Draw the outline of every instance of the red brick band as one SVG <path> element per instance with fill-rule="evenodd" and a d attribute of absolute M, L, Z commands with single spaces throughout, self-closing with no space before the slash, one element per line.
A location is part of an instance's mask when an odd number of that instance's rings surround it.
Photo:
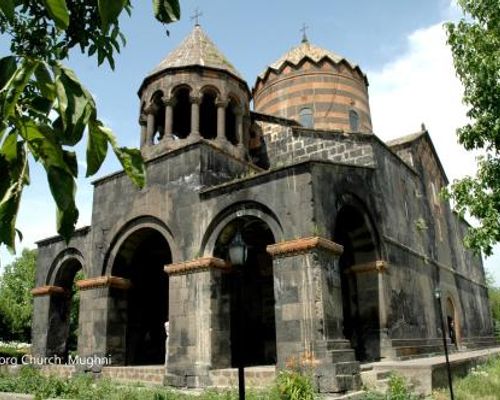
<path fill-rule="evenodd" d="M 205 271 L 211 269 L 215 269 L 226 270 L 230 269 L 231 265 L 224 260 L 218 258 L 212 257 L 204 257 L 189 261 L 171 264 L 167 265 L 164 269 L 167 274 L 171 276 Z"/>
<path fill-rule="evenodd" d="M 121 277 L 111 276 L 102 276 L 98 277 L 92 278 L 76 281 L 76 286 L 81 290 L 85 290 L 106 287 L 115 288 L 125 290 L 129 289 L 132 285 L 130 280 Z"/>
<path fill-rule="evenodd" d="M 329 251 L 337 255 L 341 255 L 343 251 L 343 246 L 324 238 L 318 237 L 307 237 L 309 238 L 304 238 L 281 242 L 276 244 L 267 246 L 267 252 L 274 257 L 284 257 L 304 253 L 317 248 Z"/>
<path fill-rule="evenodd" d="M 46 286 L 37 287 L 33 289 L 32 288 L 31 294 L 35 297 L 49 295 L 64 295 L 69 294 L 69 291 L 62 287 L 50 285 L 46 285 Z"/>

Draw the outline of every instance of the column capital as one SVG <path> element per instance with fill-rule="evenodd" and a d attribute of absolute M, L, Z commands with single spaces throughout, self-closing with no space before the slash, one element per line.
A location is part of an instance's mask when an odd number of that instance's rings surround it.
<path fill-rule="evenodd" d="M 174 97 L 170 97 L 170 98 L 163 97 L 162 100 L 162 104 L 165 106 L 169 106 L 174 107 L 176 105 L 177 101 L 178 100 Z"/>
<path fill-rule="evenodd" d="M 228 106 L 229 102 L 229 100 L 225 99 L 218 98 L 215 102 L 216 107 L 221 108 L 226 108 Z"/>
<path fill-rule="evenodd" d="M 190 100 L 191 104 L 199 104 L 197 105 L 201 104 L 202 100 L 202 97 L 200 96 L 196 96 L 196 95 L 194 96 L 190 96 Z"/>
<path fill-rule="evenodd" d="M 359 274 L 374 272 L 380 273 L 384 273 L 388 269 L 388 265 L 387 261 L 381 260 L 374 261 L 360 264 L 356 264 L 350 267 L 345 271 L 346 273 Z"/>
<path fill-rule="evenodd" d="M 31 293 L 34 297 L 50 295 L 69 295 L 71 292 L 64 288 L 59 286 L 50 285 L 46 285 L 46 286 L 37 287 L 31 290 Z"/>
<path fill-rule="evenodd" d="M 144 109 L 144 114 L 145 112 L 146 116 L 153 115 L 156 113 L 157 109 L 156 105 L 152 103 Z"/>
<path fill-rule="evenodd" d="M 197 272 L 208 271 L 206 270 L 212 269 L 229 270 L 231 266 L 225 261 L 221 259 L 213 257 L 202 257 L 194 260 L 171 264 L 165 266 L 164 271 L 169 275 L 179 275 Z"/>
<path fill-rule="evenodd" d="M 324 238 L 316 236 L 317 237 L 309 237 L 303 238 L 280 242 L 272 245 L 267 246 L 266 251 L 274 257 L 287 257 L 305 253 L 315 249 L 323 249 L 339 256 L 343 253 L 343 246 Z"/>
<path fill-rule="evenodd" d="M 129 289 L 132 285 L 130 280 L 121 277 L 113 276 L 98 276 L 100 277 L 91 278 L 77 281 L 76 284 L 79 290 L 84 290 L 100 288 L 104 287 L 108 287 L 120 289 L 125 290 Z"/>

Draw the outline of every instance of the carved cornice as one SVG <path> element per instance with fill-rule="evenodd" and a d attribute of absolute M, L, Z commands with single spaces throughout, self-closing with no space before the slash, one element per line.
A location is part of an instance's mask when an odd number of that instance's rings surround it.
<path fill-rule="evenodd" d="M 284 241 L 279 243 L 267 246 L 266 251 L 274 257 L 287 257 L 308 252 L 314 249 L 320 249 L 328 251 L 339 256 L 343 253 L 343 246 L 324 238 L 315 236 L 317 237 L 310 237 L 297 239 L 288 241 Z"/>
<path fill-rule="evenodd" d="M 77 281 L 76 286 L 81 290 L 85 290 L 99 288 L 107 287 L 125 290 L 129 289 L 132 285 L 131 281 L 127 279 L 121 277 L 111 276 L 101 276 L 99 277 L 91 278 Z"/>
<path fill-rule="evenodd" d="M 357 274 L 368 273 L 372 272 L 383 273 L 387 270 L 388 266 L 388 262 L 381 260 L 374 261 L 360 264 L 353 265 L 344 272 L 348 273 Z"/>
<path fill-rule="evenodd" d="M 229 263 L 221 259 L 212 257 L 204 257 L 189 261 L 171 264 L 165 266 L 164 271 L 169 275 L 177 275 L 200 272 L 205 271 L 212 269 L 228 270 L 232 267 Z"/>
<path fill-rule="evenodd" d="M 35 297 L 39 296 L 52 295 L 66 295 L 70 293 L 63 287 L 48 285 L 47 286 L 35 287 L 37 288 L 32 289 L 31 294 Z"/>

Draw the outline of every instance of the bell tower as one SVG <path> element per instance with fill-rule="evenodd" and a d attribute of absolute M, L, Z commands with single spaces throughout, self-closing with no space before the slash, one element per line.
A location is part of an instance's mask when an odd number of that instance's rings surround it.
<path fill-rule="evenodd" d="M 248 86 L 239 73 L 204 32 L 198 22 L 192 31 L 179 46 L 163 59 L 160 63 L 144 80 L 138 92 L 140 98 L 141 152 L 146 159 L 154 158 L 165 153 L 198 141 L 204 140 L 238 158 L 246 160 L 249 138 L 250 114 L 249 104 L 251 96 Z"/>

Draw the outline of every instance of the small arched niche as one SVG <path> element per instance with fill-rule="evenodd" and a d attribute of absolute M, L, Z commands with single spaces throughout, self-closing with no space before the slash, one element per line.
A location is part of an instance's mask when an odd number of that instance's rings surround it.
<path fill-rule="evenodd" d="M 190 134 L 191 128 L 191 110 L 190 93 L 191 91 L 189 87 L 182 86 L 174 90 L 173 95 L 174 100 L 173 115 L 173 133 L 174 138 L 180 139 L 184 139 Z"/>
<path fill-rule="evenodd" d="M 238 145 L 237 128 L 237 120 L 236 116 L 240 106 L 238 101 L 234 97 L 230 97 L 226 110 L 225 118 L 226 138 L 228 141 L 234 145 Z"/>
<path fill-rule="evenodd" d="M 202 94 L 202 98 L 200 108 L 200 133 L 203 138 L 208 139 L 215 139 L 217 136 L 217 105 L 216 107 L 217 94 L 215 90 L 208 87 Z"/>

